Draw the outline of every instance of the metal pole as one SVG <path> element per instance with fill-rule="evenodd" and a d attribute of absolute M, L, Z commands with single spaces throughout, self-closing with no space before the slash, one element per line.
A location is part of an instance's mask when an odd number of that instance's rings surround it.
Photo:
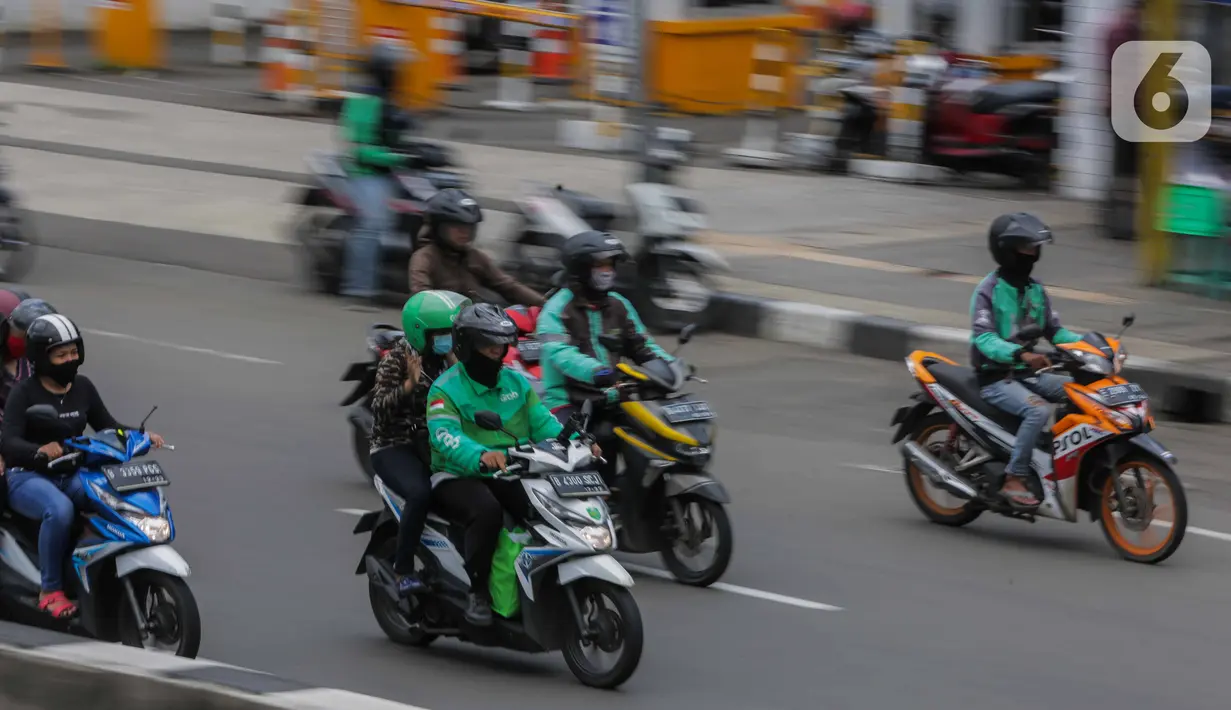
<path fill-rule="evenodd" d="M 1157 287 L 1165 281 L 1170 265 L 1170 235 L 1158 229 L 1156 219 L 1169 174 L 1172 143 L 1147 142 L 1139 144 L 1140 157 L 1139 166 L 1140 196 L 1137 214 L 1138 251 L 1143 269 L 1144 284 Z M 1143 39 L 1156 41 L 1177 39 L 1176 30 L 1179 3 L 1175 0 L 1148 0 L 1142 11 Z M 1152 72 L 1147 78 L 1145 97 L 1151 97 L 1165 89 L 1165 76 Z"/>
<path fill-rule="evenodd" d="M 654 173 L 649 160 L 649 151 L 652 128 L 650 119 L 648 81 L 648 75 L 650 64 L 646 52 L 648 20 L 645 5 L 646 0 L 627 0 L 630 16 L 629 21 L 631 33 L 629 40 L 635 53 L 635 61 L 629 84 L 629 99 L 632 104 L 629 118 L 632 125 L 639 127 L 639 140 L 636 159 L 634 163 L 634 182 L 648 182 L 653 180 Z"/>

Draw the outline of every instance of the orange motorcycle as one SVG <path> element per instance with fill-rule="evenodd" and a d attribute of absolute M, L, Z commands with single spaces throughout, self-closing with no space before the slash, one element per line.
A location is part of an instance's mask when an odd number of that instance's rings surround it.
<path fill-rule="evenodd" d="M 956 527 L 966 525 L 988 511 L 1031 522 L 1040 517 L 1076 522 L 1080 510 L 1098 520 L 1109 543 L 1127 560 L 1155 565 L 1173 555 L 1183 540 L 1188 518 L 1184 489 L 1173 467 L 1178 459 L 1148 434 L 1156 427 L 1148 396 L 1140 386 L 1119 376 L 1128 354 L 1119 340 L 1091 332 L 1077 342 L 1058 346 L 1047 354 L 1053 365 L 1039 372 L 1064 371 L 1074 378 L 1064 385 L 1066 399 L 1058 405 L 1051 430 L 1044 430 L 1032 454 L 1031 467 L 1036 476 L 1027 483 L 1041 503 L 1037 508 L 1025 511 L 1010 505 L 999 493 L 1020 419 L 983 402 L 975 371 L 935 353 L 915 350 L 905 360 L 921 391 L 911 396 L 915 403 L 899 408 L 892 419 L 905 461 L 906 485 L 915 504 L 933 523 Z M 1031 349 L 1043 335 L 1042 329 L 1031 325 L 1012 339 Z M 1131 315 L 1124 319 L 1120 336 L 1134 322 Z"/>

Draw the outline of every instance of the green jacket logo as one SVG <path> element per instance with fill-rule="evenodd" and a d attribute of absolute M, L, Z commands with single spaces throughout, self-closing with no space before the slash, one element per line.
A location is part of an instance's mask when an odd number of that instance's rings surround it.
<path fill-rule="evenodd" d="M 500 402 L 507 402 L 515 400 L 519 398 L 520 393 L 515 391 L 513 392 L 504 393 L 500 395 Z"/>
<path fill-rule="evenodd" d="M 435 433 L 436 441 L 443 447 L 456 450 L 460 445 L 461 441 L 459 437 L 449 433 L 445 428 L 438 428 Z"/>

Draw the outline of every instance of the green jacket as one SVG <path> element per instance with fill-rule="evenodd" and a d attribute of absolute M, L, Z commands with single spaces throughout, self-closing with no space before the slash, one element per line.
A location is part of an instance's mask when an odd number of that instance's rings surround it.
<path fill-rule="evenodd" d="M 507 449 L 515 445 L 542 441 L 558 436 L 562 430 L 562 426 L 537 396 L 529 382 L 520 374 L 506 368 L 501 368 L 496 387 L 489 388 L 472 380 L 458 363 L 448 369 L 436 379 L 428 394 L 427 424 L 432 452 L 432 471 L 468 477 L 484 475 L 479 469 L 481 456 L 486 452 Z M 517 436 L 516 440 L 504 432 L 493 432 L 478 427 L 474 420 L 475 413 L 485 409 L 501 415 L 505 429 Z"/>
<path fill-rule="evenodd" d="M 363 175 L 382 174 L 402 164 L 405 159 L 403 155 L 390 151 L 382 140 L 382 127 L 384 111 L 384 102 L 381 97 L 370 94 L 352 94 L 345 99 L 341 116 L 341 125 L 345 139 L 350 145 L 350 161 L 347 168 L 351 175 Z"/>
<path fill-rule="evenodd" d="M 981 379 L 986 382 L 1007 374 L 1013 369 L 1026 368 L 1025 364 L 1016 360 L 1016 355 L 1024 348 L 1007 340 L 1022 328 L 1035 324 L 1043 328 L 1045 337 L 1054 345 L 1079 341 L 1081 336 L 1063 327 L 1046 291 L 1040 282 L 1032 279 L 1024 290 L 1020 290 L 1001 278 L 997 272 L 992 272 L 976 288 L 970 305 L 972 322 L 971 351 L 972 365 L 983 374 Z"/>
<path fill-rule="evenodd" d="M 622 296 L 612 291 L 603 307 L 593 308 L 576 298 L 572 290 L 565 288 L 557 292 L 543 307 L 537 319 L 536 337 L 542 344 L 541 366 L 545 403 L 553 410 L 572 403 L 568 393 L 569 381 L 593 384 L 596 373 L 605 368 L 612 368 L 625 356 L 640 364 L 653 359 L 672 360 L 671 356 L 654 342 L 631 304 Z M 610 352 L 598 339 L 603 334 L 618 336 L 623 344 L 622 352 Z"/>

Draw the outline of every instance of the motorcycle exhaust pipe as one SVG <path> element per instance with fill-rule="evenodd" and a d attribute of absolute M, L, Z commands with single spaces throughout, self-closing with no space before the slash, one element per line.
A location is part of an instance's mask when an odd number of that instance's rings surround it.
<path fill-rule="evenodd" d="M 967 483 L 955 475 L 929 452 L 916 442 L 907 440 L 901 447 L 902 453 L 912 463 L 918 466 L 929 479 L 939 486 L 956 496 L 966 499 L 976 499 L 978 495 L 977 491 Z"/>

